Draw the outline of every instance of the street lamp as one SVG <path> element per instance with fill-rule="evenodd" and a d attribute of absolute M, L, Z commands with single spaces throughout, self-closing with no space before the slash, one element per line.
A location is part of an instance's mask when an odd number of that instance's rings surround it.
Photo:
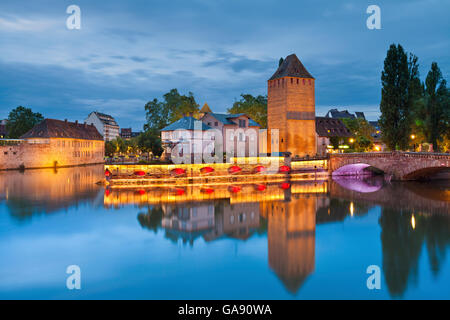
<path fill-rule="evenodd" d="M 416 137 L 414 134 L 412 134 L 410 135 L 411 141 L 412 139 L 414 143 L 413 144 L 413 152 L 415 152 L 415 141 L 414 141 Z"/>

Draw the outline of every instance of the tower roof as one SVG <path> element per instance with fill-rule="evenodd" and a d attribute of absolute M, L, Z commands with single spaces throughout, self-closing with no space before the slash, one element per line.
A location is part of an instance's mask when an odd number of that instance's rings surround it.
<path fill-rule="evenodd" d="M 206 102 L 201 109 L 200 112 L 201 113 L 210 113 L 212 112 L 208 104 Z"/>
<path fill-rule="evenodd" d="M 314 79 L 314 77 L 309 73 L 295 54 L 290 54 L 292 55 L 287 56 L 279 67 L 269 80 L 272 80 L 285 77 L 289 77 L 308 78 Z"/>

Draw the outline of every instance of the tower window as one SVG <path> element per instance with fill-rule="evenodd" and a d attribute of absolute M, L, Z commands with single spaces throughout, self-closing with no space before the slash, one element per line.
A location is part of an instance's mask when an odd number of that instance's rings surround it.
<path fill-rule="evenodd" d="M 291 84 L 293 84 L 293 78 L 290 79 Z"/>
<path fill-rule="evenodd" d="M 305 79 L 303 79 L 303 85 L 305 85 Z"/>
<path fill-rule="evenodd" d="M 299 84 L 299 79 L 296 79 L 297 85 Z"/>

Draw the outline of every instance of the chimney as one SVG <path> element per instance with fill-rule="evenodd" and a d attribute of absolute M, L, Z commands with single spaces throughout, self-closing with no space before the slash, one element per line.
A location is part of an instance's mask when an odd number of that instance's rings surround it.
<path fill-rule="evenodd" d="M 69 121 L 66 119 L 63 121 L 66 123 Z"/>
<path fill-rule="evenodd" d="M 78 120 L 75 120 L 75 124 L 78 124 Z"/>

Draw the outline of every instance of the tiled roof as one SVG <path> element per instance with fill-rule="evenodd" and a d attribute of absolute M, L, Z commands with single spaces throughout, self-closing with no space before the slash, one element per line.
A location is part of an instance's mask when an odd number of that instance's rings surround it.
<path fill-rule="evenodd" d="M 90 140 L 103 140 L 102 136 L 93 125 L 81 124 L 82 123 L 71 122 L 53 119 L 44 119 L 43 121 L 36 125 L 30 130 L 20 137 L 23 139 L 32 138 L 68 138 Z"/>
<path fill-rule="evenodd" d="M 355 112 L 356 118 L 366 119 L 365 118 L 364 112 Z"/>
<path fill-rule="evenodd" d="M 272 80 L 284 77 L 289 77 L 308 78 L 315 79 L 306 69 L 295 54 L 290 54 L 292 55 L 287 56 L 279 67 L 269 80 Z"/>
<path fill-rule="evenodd" d="M 237 125 L 233 121 L 228 120 L 231 119 L 237 118 L 241 116 L 246 116 L 249 120 L 249 126 L 260 126 L 257 122 L 252 119 L 247 115 L 245 113 L 233 114 L 226 114 L 214 113 L 210 113 L 212 116 L 224 124 L 231 125 Z"/>
<path fill-rule="evenodd" d="M 118 125 L 114 118 L 110 115 L 98 112 L 99 111 L 95 111 L 92 113 L 96 114 L 100 121 L 101 121 L 105 124 L 107 124 L 113 126 L 118 126 Z"/>
<path fill-rule="evenodd" d="M 194 122 L 197 121 L 201 121 L 189 116 L 180 119 L 176 121 L 162 129 L 160 130 L 163 131 L 173 131 L 179 129 L 190 130 L 194 130 Z M 202 130 L 208 130 L 212 128 L 202 122 Z"/>
<path fill-rule="evenodd" d="M 327 113 L 325 117 L 330 118 L 340 119 L 345 118 L 354 118 L 356 117 L 352 114 L 348 112 L 348 110 L 339 111 L 336 109 L 330 109 Z"/>
<path fill-rule="evenodd" d="M 327 117 L 316 117 L 316 133 L 321 137 L 349 137 L 352 135 L 350 131 L 344 124 L 340 119 L 335 119 Z"/>

